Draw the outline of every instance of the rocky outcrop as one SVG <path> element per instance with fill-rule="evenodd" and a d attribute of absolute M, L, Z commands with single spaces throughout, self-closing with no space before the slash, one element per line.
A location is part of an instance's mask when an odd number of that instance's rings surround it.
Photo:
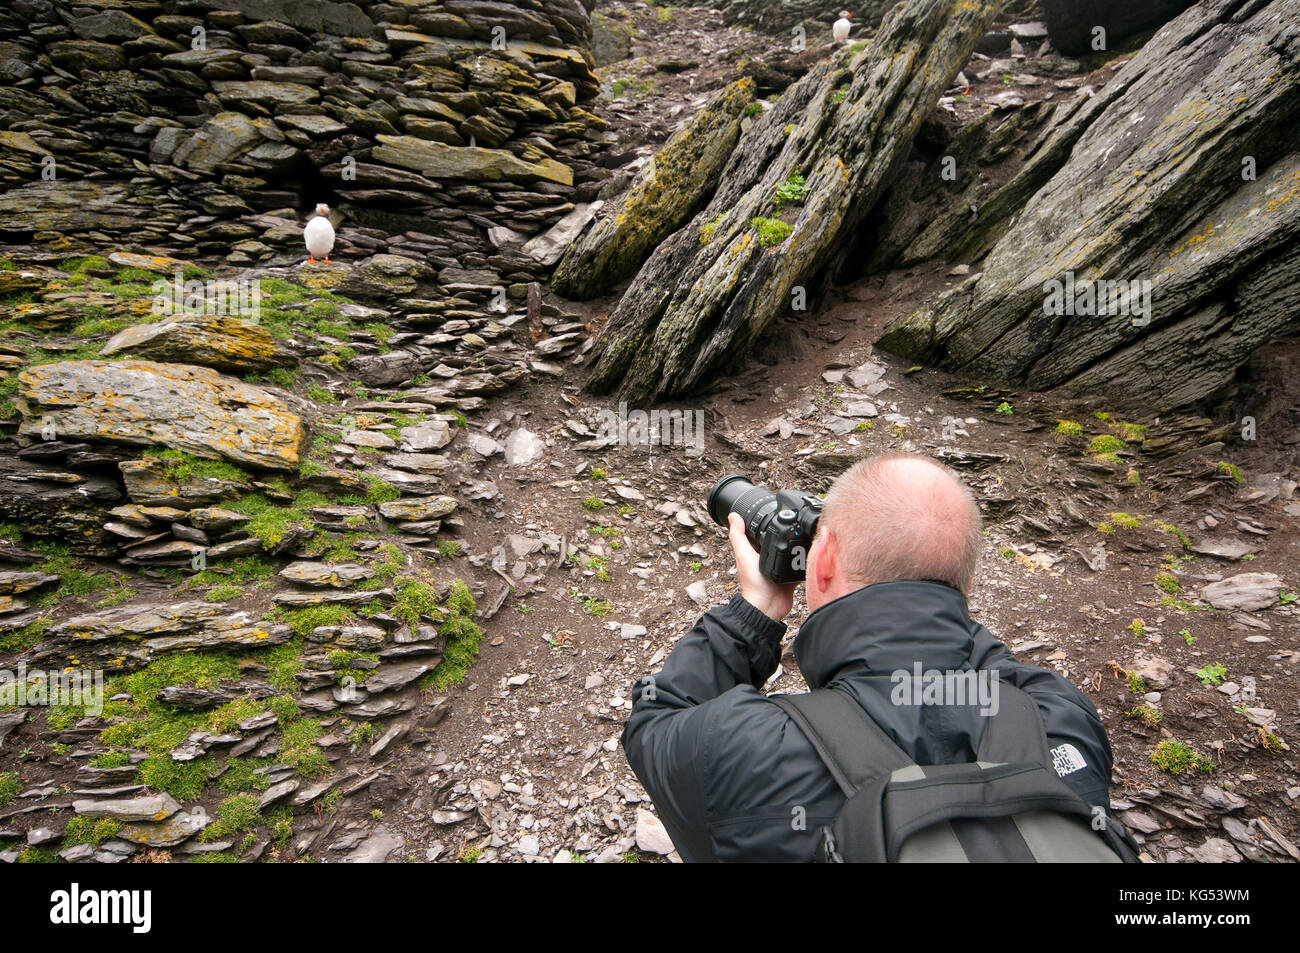
<path fill-rule="evenodd" d="M 629 189 L 614 202 L 604 206 L 593 224 L 566 252 L 552 277 L 552 289 L 567 297 L 583 300 L 596 296 L 635 273 L 657 244 L 682 225 L 714 190 L 718 175 L 729 159 L 740 135 L 741 121 L 753 96 L 754 82 L 741 79 L 720 92 L 667 143 L 639 173 Z"/>
<path fill-rule="evenodd" d="M 19 407 L 24 416 L 19 432 L 30 436 L 89 439 L 145 446 L 159 444 L 203 457 L 274 470 L 296 469 L 305 432 L 301 419 L 265 390 L 207 368 L 140 361 L 70 361 L 33 367 L 20 374 Z"/>
<path fill-rule="evenodd" d="M 742 137 L 707 208 L 660 246 L 635 279 L 597 338 L 589 388 L 639 398 L 685 393 L 703 386 L 719 369 L 736 360 L 780 312 L 807 307 L 808 296 L 875 204 L 904 159 L 918 128 L 966 60 L 993 17 L 995 4 L 916 0 L 896 7 L 866 50 L 843 49 L 789 89 Z"/>
<path fill-rule="evenodd" d="M 1195 0 L 1153 0 L 1143 3 L 1134 3 L 1123 0 L 1040 0 L 1043 18 L 1055 47 L 1069 55 L 1080 55 L 1115 50 L 1121 41 L 1141 31 L 1160 26 L 1192 6 Z"/>
<path fill-rule="evenodd" d="M 1209 396 L 1266 340 L 1299 327 L 1300 154 L 1284 132 L 1300 121 L 1300 77 L 1294 68 L 1300 46 L 1294 27 L 1300 1 L 1276 0 L 1243 10 L 1232 0 L 1199 4 L 1168 25 L 1105 86 L 1053 132 L 1014 180 L 981 209 L 980 216 L 1001 217 L 996 208 L 1027 194 L 1033 196 L 964 285 L 889 325 L 878 343 L 896 353 L 1041 389 L 1107 393 L 1161 410 Z"/>

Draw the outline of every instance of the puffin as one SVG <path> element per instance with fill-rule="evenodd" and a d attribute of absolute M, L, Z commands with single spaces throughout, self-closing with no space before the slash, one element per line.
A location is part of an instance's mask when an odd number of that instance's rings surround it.
<path fill-rule="evenodd" d="M 833 37 L 835 42 L 842 43 L 848 40 L 851 27 L 851 14 L 847 11 L 841 11 L 839 15 L 840 17 L 833 25 Z"/>
<path fill-rule="evenodd" d="M 322 203 L 315 207 L 315 216 L 307 224 L 304 229 L 304 239 L 309 255 L 309 262 L 316 262 L 318 256 L 328 263 L 330 254 L 335 242 L 335 232 L 328 218 L 329 210 L 328 206 Z"/>

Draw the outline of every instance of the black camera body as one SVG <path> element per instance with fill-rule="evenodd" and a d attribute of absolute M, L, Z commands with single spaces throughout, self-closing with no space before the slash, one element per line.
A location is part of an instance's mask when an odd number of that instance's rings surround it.
<path fill-rule="evenodd" d="M 746 536 L 759 555 L 760 570 L 765 577 L 778 584 L 794 583 L 805 580 L 808 557 L 821 513 L 822 502 L 819 498 L 794 490 L 773 491 L 753 483 L 742 475 L 728 475 L 717 482 L 708 494 L 707 507 L 711 517 L 719 525 L 726 526 L 730 512 L 737 512 L 744 519 Z"/>

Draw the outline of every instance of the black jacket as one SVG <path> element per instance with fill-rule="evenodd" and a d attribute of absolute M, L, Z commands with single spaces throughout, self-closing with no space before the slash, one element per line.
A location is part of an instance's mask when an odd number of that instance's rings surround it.
<path fill-rule="evenodd" d="M 772 621 L 736 594 L 728 604 L 705 613 L 670 653 L 661 671 L 638 682 L 635 704 L 621 737 L 627 759 L 652 799 L 681 857 L 688 861 L 811 861 L 821 826 L 831 823 L 845 799 L 804 735 L 778 706 L 766 700 L 761 688 L 777 667 L 785 624 Z M 999 681 L 1012 683 L 1036 700 L 1059 774 L 1089 804 L 1107 807 L 1112 758 L 1104 728 L 1093 705 L 1077 687 L 1053 672 L 1022 664 L 982 626 L 971 620 L 963 594 L 940 583 L 905 581 L 869 585 L 817 609 L 807 617 L 794 643 L 795 658 L 810 689 L 834 685 L 849 692 L 906 753 L 922 765 L 973 761 L 985 723 L 976 706 L 893 704 L 891 674 L 920 662 L 925 670 L 996 669 Z"/>

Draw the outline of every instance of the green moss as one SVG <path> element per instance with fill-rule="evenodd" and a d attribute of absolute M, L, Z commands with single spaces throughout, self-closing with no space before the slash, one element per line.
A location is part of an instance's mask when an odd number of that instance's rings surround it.
<path fill-rule="evenodd" d="M 296 699 L 289 695 L 280 695 L 272 698 L 269 704 L 270 709 L 276 716 L 278 723 L 282 728 L 292 723 L 301 717 L 301 709 Z"/>
<path fill-rule="evenodd" d="M 208 718 L 209 729 L 214 733 L 223 734 L 237 731 L 239 722 L 253 718 L 267 710 L 268 702 L 255 700 L 251 698 L 237 698 L 213 710 Z"/>
<path fill-rule="evenodd" d="M 1118 429 L 1120 437 L 1126 443 L 1139 443 L 1144 440 L 1148 429 L 1146 425 L 1127 423 L 1118 423 L 1114 425 Z"/>
<path fill-rule="evenodd" d="M 1185 532 L 1175 525 L 1163 522 L 1155 522 L 1155 527 L 1161 531 L 1169 533 L 1179 540 L 1181 547 L 1188 552 L 1192 552 L 1192 541 Z"/>
<path fill-rule="evenodd" d="M 186 579 L 185 588 L 199 588 L 216 585 L 232 585 L 243 587 L 271 578 L 277 571 L 276 567 L 263 559 L 255 556 L 241 556 L 228 561 L 215 561 L 206 569 Z"/>
<path fill-rule="evenodd" d="M 713 240 L 717 227 L 721 224 L 725 217 L 725 213 L 721 213 L 713 220 L 701 227 L 699 234 L 701 244 L 708 244 Z"/>
<path fill-rule="evenodd" d="M 210 779 L 211 764 L 206 757 L 190 762 L 176 762 L 167 754 L 149 757 L 138 766 L 137 781 L 157 791 L 168 793 L 183 801 L 195 801 L 201 796 Z"/>
<path fill-rule="evenodd" d="M 421 688 L 431 687 L 437 691 L 445 691 L 450 685 L 462 682 L 477 655 L 482 632 L 471 619 L 457 615 L 447 620 L 440 628 L 440 632 L 447 640 L 442 660 L 435 670 L 421 680 Z"/>
<path fill-rule="evenodd" d="M 339 398 L 324 388 L 317 385 L 309 385 L 304 392 L 306 397 L 319 403 L 331 404 L 335 404 L 339 403 Z"/>
<path fill-rule="evenodd" d="M 1242 471 L 1235 465 L 1229 462 L 1223 461 L 1216 464 L 1216 470 L 1219 475 L 1230 476 L 1234 486 L 1240 486 L 1244 481 Z"/>
<path fill-rule="evenodd" d="M 90 844 L 96 846 L 118 835 L 122 827 L 122 822 L 114 818 L 92 818 L 78 815 L 71 818 L 65 826 L 62 836 L 62 844 L 64 848 L 82 844 Z"/>
<path fill-rule="evenodd" d="M 591 511 L 596 511 L 604 508 L 606 504 L 604 501 L 597 497 L 592 496 L 584 499 L 583 504 L 584 509 Z"/>
<path fill-rule="evenodd" d="M 1110 520 L 1114 525 L 1128 529 L 1133 529 L 1140 526 L 1143 518 L 1122 512 L 1115 512 L 1110 514 Z"/>
<path fill-rule="evenodd" d="M 217 808 L 217 819 L 208 825 L 199 835 L 199 841 L 206 843 L 231 835 L 250 831 L 261 822 L 261 815 L 257 796 L 245 794 L 236 794 L 224 799 Z"/>
<path fill-rule="evenodd" d="M 780 244 L 793 232 L 793 227 L 787 223 L 777 219 L 756 216 L 749 220 L 748 226 L 754 229 L 758 234 L 760 244 L 765 247 L 772 247 Z"/>
<path fill-rule="evenodd" d="M 1108 434 L 1104 434 L 1093 438 L 1088 444 L 1087 453 L 1091 455 L 1110 453 L 1116 453 L 1125 447 L 1124 442 L 1115 436 Z"/>
<path fill-rule="evenodd" d="M 437 590 L 432 584 L 413 577 L 401 577 L 394 583 L 396 597 L 390 612 L 412 628 L 421 624 L 421 616 L 437 617 L 439 601 Z"/>
<path fill-rule="evenodd" d="M 348 624 L 355 621 L 349 607 L 337 605 L 320 605 L 304 607 L 283 612 L 283 620 L 296 635 L 304 637 L 320 626 L 338 626 Z"/>
<path fill-rule="evenodd" d="M 162 461 L 167 478 L 175 482 L 184 483 L 199 479 L 208 478 L 245 482 L 249 480 L 248 474 L 236 467 L 223 461 L 202 459 L 178 450 L 159 447 L 151 447 L 144 450 L 143 457 Z"/>
<path fill-rule="evenodd" d="M 236 864 L 240 862 L 238 857 L 234 854 L 227 851 L 207 851 L 192 855 L 188 862 L 192 864 Z"/>
<path fill-rule="evenodd" d="M 1162 713 L 1159 711 L 1147 705 L 1140 705 L 1125 711 L 1126 716 L 1139 721 L 1148 728 L 1153 728 L 1158 726 L 1162 720 Z"/>
<path fill-rule="evenodd" d="M 234 585 L 221 585 L 210 589 L 204 596 L 205 601 L 212 602 L 225 602 L 237 598 L 242 595 L 244 591 L 241 587 Z"/>
<path fill-rule="evenodd" d="M 1174 575 L 1167 573 L 1159 573 L 1155 578 L 1156 585 L 1163 591 L 1172 595 L 1179 593 L 1182 589 L 1181 583 Z"/>
<path fill-rule="evenodd" d="M 311 520 L 300 509 L 280 506 L 271 502 L 263 494 L 249 494 L 229 505 L 230 510 L 249 517 L 244 527 L 251 535 L 260 539 L 264 549 L 271 549 L 282 540 L 290 528 L 297 526 L 312 526 Z"/>
<path fill-rule="evenodd" d="M 447 598 L 447 606 L 454 614 L 466 617 L 472 616 L 476 608 L 475 602 L 467 584 L 462 579 L 455 579 L 450 586 Z"/>
<path fill-rule="evenodd" d="M 1077 422 L 1068 420 L 1060 419 L 1055 430 L 1059 434 L 1067 436 L 1081 436 L 1083 432 L 1082 425 Z"/>
<path fill-rule="evenodd" d="M 0 653 L 19 653 L 31 648 L 40 643 L 45 633 L 53 624 L 53 618 L 40 618 L 22 627 L 0 635 Z"/>
<path fill-rule="evenodd" d="M 22 791 L 22 784 L 17 772 L 0 772 L 0 808 L 6 807 Z"/>
<path fill-rule="evenodd" d="M 70 257 L 62 260 L 59 265 L 60 269 L 75 275 L 84 275 L 88 273 L 98 273 L 104 275 L 110 275 L 114 273 L 114 266 L 107 258 L 97 255 L 87 255 Z"/>
<path fill-rule="evenodd" d="M 300 718 L 283 728 L 279 754 L 280 760 L 295 767 L 297 776 L 306 779 L 313 779 L 322 777 L 330 772 L 329 764 L 317 742 L 323 733 L 323 729 L 318 718 Z"/>
<path fill-rule="evenodd" d="M 128 754 L 125 750 L 116 749 L 94 756 L 89 760 L 92 765 L 99 768 L 108 769 L 125 766 L 131 761 Z"/>
<path fill-rule="evenodd" d="M 51 864 L 59 862 L 54 849 L 43 846 L 27 846 L 19 855 L 16 863 L 27 864 Z"/>
<path fill-rule="evenodd" d="M 1213 763 L 1196 752 L 1189 746 L 1179 741 L 1167 740 L 1159 743 L 1150 755 L 1150 761 L 1160 770 L 1175 776 L 1180 775 L 1185 771 L 1193 768 L 1204 773 L 1211 773 L 1214 768 Z"/>

